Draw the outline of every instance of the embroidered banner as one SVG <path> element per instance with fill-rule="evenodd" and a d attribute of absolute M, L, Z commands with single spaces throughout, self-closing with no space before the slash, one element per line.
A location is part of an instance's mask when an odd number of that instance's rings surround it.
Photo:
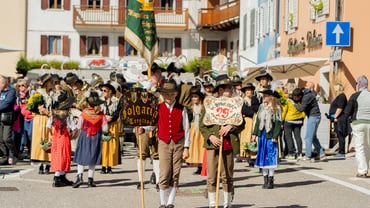
<path fill-rule="evenodd" d="M 133 88 L 129 91 L 125 92 L 122 96 L 121 100 L 123 107 L 122 113 L 124 125 L 139 126 L 155 126 L 157 122 L 158 114 L 158 103 L 159 99 L 151 93 L 144 89 L 140 88 Z"/>
<path fill-rule="evenodd" d="M 242 124 L 243 120 L 242 114 L 241 112 L 243 103 L 243 99 L 240 97 L 235 97 L 231 98 L 225 97 L 221 97 L 217 98 L 212 96 L 207 96 L 204 101 L 205 111 L 206 109 L 205 115 L 203 119 L 203 123 L 208 126 L 209 125 L 227 125 L 229 124 L 234 125 L 238 125 Z"/>

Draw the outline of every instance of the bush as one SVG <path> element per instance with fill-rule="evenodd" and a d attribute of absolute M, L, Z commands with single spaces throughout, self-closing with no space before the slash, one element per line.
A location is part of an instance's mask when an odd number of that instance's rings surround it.
<path fill-rule="evenodd" d="M 26 76 L 27 72 L 31 69 L 30 65 L 26 58 L 22 55 L 17 63 L 16 70 L 18 74 L 23 74 L 21 75 Z"/>

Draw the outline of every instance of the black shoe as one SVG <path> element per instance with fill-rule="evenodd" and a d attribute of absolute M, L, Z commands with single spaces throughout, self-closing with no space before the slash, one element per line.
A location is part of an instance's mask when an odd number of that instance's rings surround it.
<path fill-rule="evenodd" d="M 156 184 L 156 176 L 154 172 L 151 174 L 150 181 L 151 184 Z"/>
<path fill-rule="evenodd" d="M 49 174 L 50 172 L 50 165 L 46 165 L 45 167 L 45 171 L 44 174 Z"/>
<path fill-rule="evenodd" d="M 96 187 L 96 185 L 93 179 L 94 178 L 88 178 L 88 187 Z"/>
<path fill-rule="evenodd" d="M 106 173 L 111 174 L 113 174 L 112 168 L 111 167 L 107 167 L 107 169 Z"/>
<path fill-rule="evenodd" d="M 159 192 L 160 191 L 159 184 L 156 184 L 156 191 Z"/>
<path fill-rule="evenodd" d="M 140 190 L 141 190 L 141 183 L 140 181 L 137 185 L 137 189 Z M 143 190 L 145 186 L 144 185 L 143 183 Z"/>
<path fill-rule="evenodd" d="M 107 172 L 106 167 L 102 167 L 100 174 L 101 173 L 102 174 L 106 174 Z"/>
<path fill-rule="evenodd" d="M 274 187 L 274 177 L 273 176 L 269 176 L 268 179 L 267 189 L 273 189 Z"/>
<path fill-rule="evenodd" d="M 44 174 L 44 169 L 42 163 L 39 167 L 39 171 L 38 174 Z"/>
<path fill-rule="evenodd" d="M 66 175 L 61 175 L 60 178 L 63 183 L 67 186 L 69 186 L 73 185 L 73 181 L 68 180 L 66 177 Z"/>
<path fill-rule="evenodd" d="M 66 184 L 62 182 L 61 178 L 59 177 L 61 176 L 57 177 L 59 176 L 54 176 L 54 180 L 52 186 L 55 187 L 62 187 L 66 186 Z"/>
<path fill-rule="evenodd" d="M 194 174 L 192 175 L 200 175 L 202 170 L 202 167 L 198 167 L 196 171 L 192 173 Z"/>
<path fill-rule="evenodd" d="M 268 178 L 270 178 L 266 175 L 265 177 L 264 175 L 264 183 L 262 187 L 263 189 L 267 189 L 268 187 Z"/>
<path fill-rule="evenodd" d="M 83 182 L 83 174 L 78 174 L 77 177 L 76 181 L 73 183 L 72 187 L 74 188 L 78 188 Z"/>

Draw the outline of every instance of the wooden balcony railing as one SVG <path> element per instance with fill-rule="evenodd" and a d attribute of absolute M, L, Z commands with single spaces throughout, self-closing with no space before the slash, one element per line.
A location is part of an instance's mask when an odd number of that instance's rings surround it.
<path fill-rule="evenodd" d="M 126 23 L 127 7 L 112 7 L 108 8 L 94 9 L 82 8 L 78 6 L 74 6 L 73 11 L 73 24 L 75 28 L 78 27 L 124 27 Z M 167 28 L 188 29 L 188 21 L 189 17 L 188 10 L 167 10 L 155 9 L 155 13 L 156 23 L 157 28 Z"/>
<path fill-rule="evenodd" d="M 241 1 L 237 0 L 236 1 L 230 2 L 220 5 L 219 5 L 214 8 L 204 8 L 199 10 L 199 15 L 198 28 L 216 28 L 226 23 L 237 23 L 239 22 L 240 10 L 240 2 Z"/>

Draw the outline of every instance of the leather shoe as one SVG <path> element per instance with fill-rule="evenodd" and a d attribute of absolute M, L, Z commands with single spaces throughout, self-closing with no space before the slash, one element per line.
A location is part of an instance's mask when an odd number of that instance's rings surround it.
<path fill-rule="evenodd" d="M 367 178 L 367 174 L 366 173 L 364 174 L 357 173 L 356 176 L 356 177 L 363 178 Z"/>
<path fill-rule="evenodd" d="M 140 190 L 141 190 L 141 185 L 140 181 L 137 185 L 137 189 Z M 145 187 L 143 183 L 143 185 L 143 190 Z"/>
<path fill-rule="evenodd" d="M 101 170 L 100 174 L 101 173 L 102 174 L 106 174 L 107 172 L 106 167 L 102 167 Z"/>

